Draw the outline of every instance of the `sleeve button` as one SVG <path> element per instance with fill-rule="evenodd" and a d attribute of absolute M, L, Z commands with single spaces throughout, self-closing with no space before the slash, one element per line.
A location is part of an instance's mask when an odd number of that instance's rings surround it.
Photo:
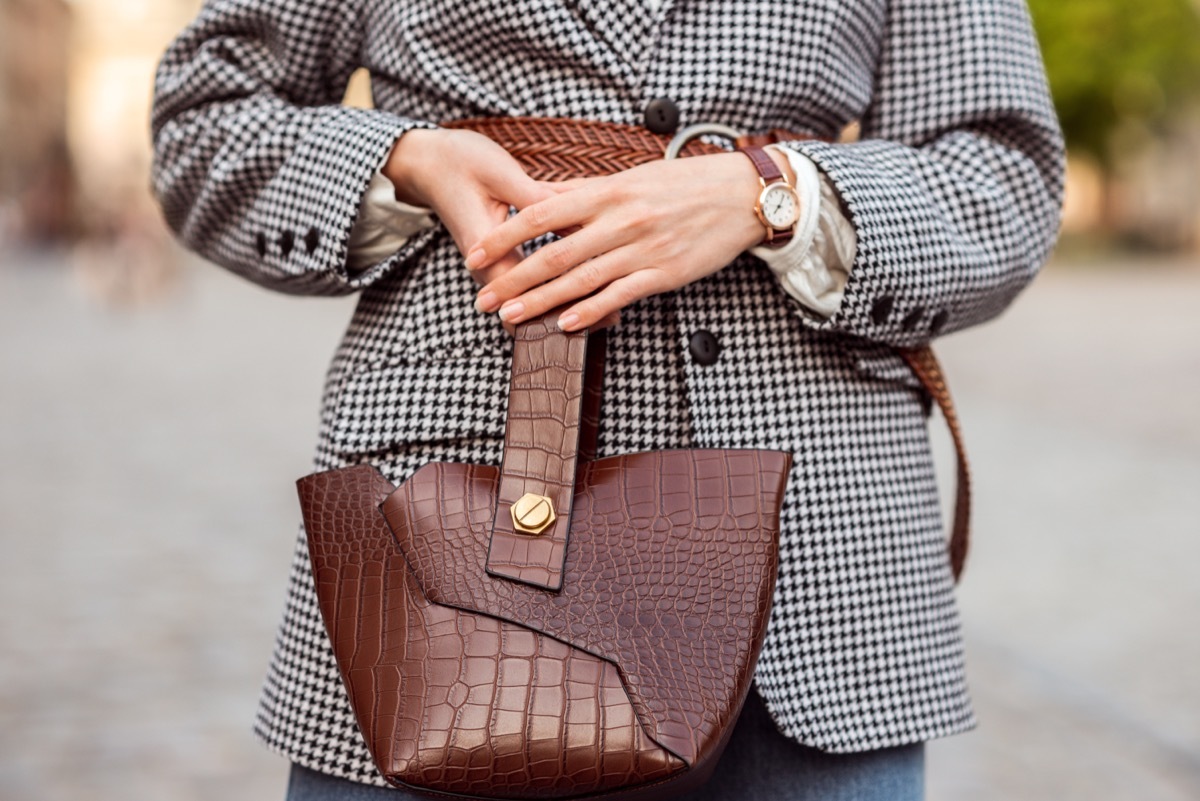
<path fill-rule="evenodd" d="M 255 238 L 255 247 L 257 252 L 260 257 L 265 257 L 267 250 L 267 239 L 266 234 L 260 231 L 257 234 Z"/>
<path fill-rule="evenodd" d="M 930 322 L 929 330 L 932 335 L 937 335 L 945 326 L 948 320 L 949 315 L 946 310 L 941 310 L 933 316 Z"/>
<path fill-rule="evenodd" d="M 890 295 L 885 295 L 876 300 L 872 307 L 870 315 L 874 323 L 878 325 L 882 325 L 886 322 L 892 311 L 894 306 L 894 297 Z"/>
<path fill-rule="evenodd" d="M 305 246 L 309 254 L 313 254 L 316 250 L 319 244 L 319 234 L 316 228 L 314 227 L 309 229 L 304 238 Z"/>
<path fill-rule="evenodd" d="M 294 234 L 290 231 L 285 231 L 280 235 L 278 243 L 283 256 L 287 257 L 292 250 L 294 243 Z"/>
<path fill-rule="evenodd" d="M 912 331 L 917 325 L 925 314 L 925 307 L 917 306 L 906 315 L 901 322 L 901 328 L 905 331 Z"/>

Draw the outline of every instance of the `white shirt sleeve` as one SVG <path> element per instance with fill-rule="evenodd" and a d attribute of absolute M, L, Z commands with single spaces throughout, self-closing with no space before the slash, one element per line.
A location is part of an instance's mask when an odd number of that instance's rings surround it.
<path fill-rule="evenodd" d="M 787 157 L 796 175 L 796 186 L 801 202 L 801 216 L 796 225 L 796 233 L 788 243 L 781 247 L 755 246 L 749 252 L 764 260 L 780 282 L 784 290 L 807 308 L 824 317 L 829 317 L 839 308 L 856 254 L 857 236 L 851 223 L 842 212 L 835 189 L 829 181 L 821 176 L 812 161 L 804 155 L 786 148 L 778 147 Z"/>
<path fill-rule="evenodd" d="M 360 271 L 386 258 L 397 251 L 411 235 L 434 224 L 431 209 L 401 202 L 396 199 L 394 184 L 383 173 L 381 168 L 372 177 L 365 194 L 349 238 L 348 268 L 352 271 Z"/>

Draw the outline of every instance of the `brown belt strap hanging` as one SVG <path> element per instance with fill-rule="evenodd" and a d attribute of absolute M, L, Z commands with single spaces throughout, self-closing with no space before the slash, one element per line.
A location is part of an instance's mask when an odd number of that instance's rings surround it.
<path fill-rule="evenodd" d="M 474 130 L 495 141 L 518 160 L 529 175 L 537 180 L 552 181 L 587 176 L 611 174 L 662 158 L 670 137 L 656 134 L 638 126 L 560 118 L 495 117 L 458 120 L 443 123 L 443 127 Z M 970 504 L 970 473 L 958 418 L 940 366 L 930 347 L 896 349 L 940 408 L 951 433 L 957 458 L 956 508 L 948 546 L 950 566 L 956 580 L 961 576 L 968 548 Z M 584 462 L 594 457 L 595 422 L 599 413 L 585 399 L 579 455 Z M 739 139 L 737 145 L 763 145 L 778 141 L 808 139 L 813 136 L 773 128 L 765 134 L 751 134 Z M 683 156 L 726 152 L 721 147 L 694 138 L 680 151 Z M 603 341 L 588 362 L 603 358 Z M 546 576 L 552 584 L 557 575 Z"/>

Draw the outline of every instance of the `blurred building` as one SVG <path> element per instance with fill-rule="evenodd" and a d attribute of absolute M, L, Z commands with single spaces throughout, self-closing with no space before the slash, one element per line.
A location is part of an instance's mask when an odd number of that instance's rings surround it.
<path fill-rule="evenodd" d="M 68 59 L 72 14 L 64 0 L 0 0 L 0 216 L 0 227 L 19 228 L 25 237 L 41 240 L 69 235 L 74 224 L 72 171 L 66 138 L 68 83 Z"/>
<path fill-rule="evenodd" d="M 131 206 L 144 211 L 149 207 L 148 177 L 151 151 L 149 121 L 155 67 L 169 41 L 193 17 L 200 5 L 199 0 L 73 0 L 76 22 L 70 53 L 67 139 L 77 164 L 81 195 L 87 209 L 85 217 L 90 230 L 102 230 L 129 214 Z"/>

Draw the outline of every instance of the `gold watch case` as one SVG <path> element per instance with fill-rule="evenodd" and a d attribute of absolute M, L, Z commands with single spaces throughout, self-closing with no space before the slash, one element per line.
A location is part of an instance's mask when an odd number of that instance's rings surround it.
<path fill-rule="evenodd" d="M 762 187 L 754 207 L 754 212 L 769 232 L 767 241 L 771 241 L 776 233 L 792 227 L 797 223 L 800 217 L 800 198 L 795 188 L 785 178 L 768 184 L 760 177 L 759 180 Z M 792 213 L 786 223 L 777 226 L 768 220 L 763 210 L 768 194 L 781 191 L 790 194 L 792 198 Z"/>

